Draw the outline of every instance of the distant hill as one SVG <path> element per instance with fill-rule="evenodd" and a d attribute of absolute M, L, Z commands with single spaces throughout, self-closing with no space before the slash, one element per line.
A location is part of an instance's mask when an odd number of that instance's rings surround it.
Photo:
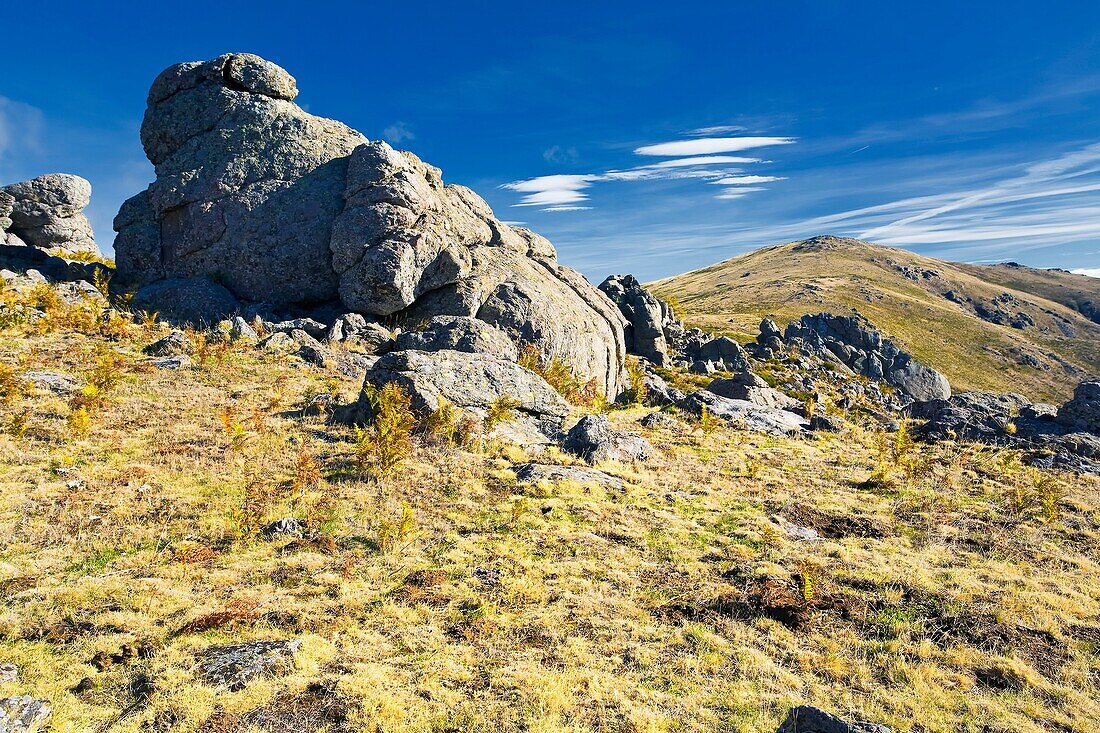
<path fill-rule="evenodd" d="M 1069 397 L 1076 382 L 1100 372 L 1100 280 L 1057 270 L 1032 269 L 1012 263 L 992 266 L 951 263 L 858 240 L 825 236 L 769 247 L 650 284 L 661 297 L 677 300 L 688 323 L 746 340 L 755 336 L 761 317 L 771 317 L 783 324 L 804 314 L 825 311 L 844 314 L 859 313 L 924 362 L 946 373 L 955 388 L 1021 392 L 1034 399 L 1056 401 Z"/>

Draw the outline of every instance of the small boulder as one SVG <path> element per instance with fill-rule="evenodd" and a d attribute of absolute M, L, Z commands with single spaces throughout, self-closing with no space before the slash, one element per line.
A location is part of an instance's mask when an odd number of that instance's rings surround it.
<path fill-rule="evenodd" d="M 681 425 L 679 422 L 665 413 L 660 411 L 656 411 L 649 414 L 642 418 L 639 422 L 640 425 L 648 429 L 673 429 Z"/>
<path fill-rule="evenodd" d="M 186 279 L 168 279 L 140 288 L 134 295 L 132 306 L 134 310 L 158 313 L 165 320 L 175 323 L 189 323 L 195 325 L 211 325 L 240 311 L 240 304 L 226 288 L 204 277 Z"/>
<path fill-rule="evenodd" d="M 58 173 L 43 175 L 31 180 L 12 184 L 2 189 L 11 199 L 11 209 L 5 218 L 10 219 L 7 229 L 28 245 L 49 250 L 58 250 L 65 254 L 80 253 L 99 254 L 90 223 L 83 213 L 91 199 L 91 184 L 79 176 Z"/>
<path fill-rule="evenodd" d="M 541 482 L 556 483 L 566 481 L 582 484 L 593 484 L 605 486 L 621 491 L 625 486 L 622 480 L 601 471 L 574 466 L 565 466 L 531 463 L 515 465 L 512 469 L 520 483 L 537 483 Z"/>
<path fill-rule="evenodd" d="M 302 641 L 298 639 L 285 640 L 255 641 L 232 645 L 219 645 L 208 647 L 199 653 L 199 670 L 202 680 L 209 685 L 235 691 L 241 690 L 253 680 L 263 676 L 286 675 L 295 668 L 294 655 L 301 647 Z"/>
<path fill-rule="evenodd" d="M 20 375 L 20 381 L 31 385 L 40 390 L 52 392 L 61 395 L 72 395 L 81 389 L 79 382 L 73 377 L 69 375 L 51 371 L 31 371 Z"/>
<path fill-rule="evenodd" d="M 263 528 L 262 533 L 266 538 L 287 537 L 300 538 L 304 536 L 304 530 L 300 522 L 292 517 L 277 520 L 270 523 Z"/>
<path fill-rule="evenodd" d="M 189 367 L 193 364 L 191 357 L 184 354 L 175 356 L 159 357 L 148 359 L 144 362 L 158 369 L 177 370 Z"/>
<path fill-rule="evenodd" d="M 711 381 L 705 390 L 730 399 L 749 401 L 760 406 L 790 411 L 795 411 L 802 407 L 800 402 L 767 385 L 768 384 L 751 372 L 743 372 L 731 378 L 719 378 Z"/>
<path fill-rule="evenodd" d="M 677 404 L 684 396 L 683 392 L 668 385 L 666 381 L 656 374 L 647 372 L 643 379 L 645 390 L 645 396 L 644 403 L 651 406 L 660 407 Z"/>
<path fill-rule="evenodd" d="M 583 417 L 568 433 L 561 446 L 564 451 L 582 458 L 591 464 L 599 463 L 604 461 L 635 462 L 647 460 L 654 449 L 646 439 L 638 435 L 613 429 L 606 415 L 597 414 Z"/>
<path fill-rule="evenodd" d="M 463 352 L 488 354 L 505 360 L 514 361 L 518 360 L 518 350 L 510 338 L 501 330 L 476 318 L 455 316 L 438 316 L 429 320 L 422 330 L 408 331 L 397 336 L 394 345 L 394 350 L 415 350 L 431 352 L 447 349 Z"/>
<path fill-rule="evenodd" d="M 52 707 L 49 702 L 25 695 L 0 699 L 0 733 L 35 733 L 45 729 L 52 716 Z"/>
<path fill-rule="evenodd" d="M 146 355 L 158 357 L 188 355 L 193 353 L 193 347 L 186 334 L 177 330 L 170 333 L 142 349 Z"/>
<path fill-rule="evenodd" d="M 744 348 L 731 338 L 722 336 L 711 340 L 703 345 L 699 352 L 697 360 L 713 362 L 725 371 L 738 372 L 748 371 L 750 366 Z"/>
<path fill-rule="evenodd" d="M 18 679 L 18 669 L 16 665 L 11 663 L 0 663 L 0 683 L 13 682 Z"/>
<path fill-rule="evenodd" d="M 862 721 L 848 722 L 813 706 L 803 705 L 791 709 L 787 717 L 779 727 L 775 733 L 891 733 L 891 729 L 885 726 Z"/>

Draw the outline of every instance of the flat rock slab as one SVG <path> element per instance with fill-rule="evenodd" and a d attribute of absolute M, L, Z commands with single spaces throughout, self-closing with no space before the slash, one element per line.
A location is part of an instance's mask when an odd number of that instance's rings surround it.
<path fill-rule="evenodd" d="M 555 483 L 567 481 L 582 484 L 597 484 L 620 490 L 624 488 L 624 482 L 618 478 L 597 470 L 573 466 L 565 466 L 531 463 L 515 465 L 512 469 L 521 483 L 537 483 L 543 481 Z"/>
<path fill-rule="evenodd" d="M 220 645 L 208 647 L 199 654 L 200 675 L 203 681 L 210 685 L 236 691 L 242 689 L 254 679 L 264 676 L 286 675 L 295 668 L 294 655 L 303 643 L 298 639 L 286 640 L 256 641 L 233 645 Z"/>
<path fill-rule="evenodd" d="M 21 375 L 20 380 L 41 390 L 63 395 L 70 395 L 80 390 L 80 385 L 74 377 L 62 373 L 49 371 L 31 371 Z"/>
<path fill-rule="evenodd" d="M 809 427 L 808 421 L 796 414 L 780 409 L 758 405 L 750 401 L 725 398 L 708 391 L 698 391 L 686 396 L 679 405 L 682 409 L 700 416 L 704 407 L 708 413 L 734 426 L 748 430 L 782 436 L 801 432 Z"/>
<path fill-rule="evenodd" d="M 15 696 L 0 700 L 0 733 L 35 733 L 44 729 L 52 716 L 52 707 L 48 701 L 35 699 L 30 696 Z"/>

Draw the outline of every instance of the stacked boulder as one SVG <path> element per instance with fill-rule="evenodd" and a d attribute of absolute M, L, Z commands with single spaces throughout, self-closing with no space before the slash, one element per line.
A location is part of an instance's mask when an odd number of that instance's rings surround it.
<path fill-rule="evenodd" d="M 804 354 L 812 355 L 841 370 L 866 377 L 871 380 L 885 382 L 911 401 L 924 401 L 949 398 L 951 394 L 950 384 L 944 375 L 924 365 L 883 336 L 862 318 L 821 313 L 814 315 L 807 315 L 789 324 L 782 336 L 775 321 L 763 320 L 757 341 L 747 348 L 759 358 L 771 358 L 786 347 L 795 347 Z"/>
<path fill-rule="evenodd" d="M 329 324 L 344 313 L 412 325 L 437 316 L 475 318 L 497 327 L 518 347 L 534 346 L 543 358 L 564 361 L 583 379 L 593 379 L 609 399 L 621 392 L 625 367 L 624 320 L 617 309 L 578 273 L 558 264 L 553 246 L 538 234 L 499 222 L 485 202 L 468 188 L 444 183 L 440 171 L 410 154 L 370 140 L 339 122 L 310 115 L 294 103 L 298 84 L 283 68 L 251 54 L 227 54 L 209 61 L 178 64 L 160 74 L 150 91 L 140 137 L 158 178 L 148 189 L 124 203 L 115 220 L 118 287 L 137 288 L 134 303 L 170 319 L 213 322 L 237 312 L 263 315 L 313 315 Z"/>
<path fill-rule="evenodd" d="M 19 246 L 26 245 L 59 254 L 99 254 L 90 223 L 83 212 L 90 202 L 91 186 L 87 180 L 75 175 L 57 173 L 46 175 L 0 188 L 0 244 Z"/>
<path fill-rule="evenodd" d="M 718 371 L 741 372 L 749 367 L 744 349 L 729 337 L 716 337 L 699 329 L 688 329 L 676 318 L 668 304 L 645 289 L 633 275 L 611 275 L 602 282 L 599 288 L 619 309 L 627 324 L 625 331 L 627 352 L 641 357 L 657 366 L 679 366 L 689 368 L 695 373 L 710 374 Z"/>

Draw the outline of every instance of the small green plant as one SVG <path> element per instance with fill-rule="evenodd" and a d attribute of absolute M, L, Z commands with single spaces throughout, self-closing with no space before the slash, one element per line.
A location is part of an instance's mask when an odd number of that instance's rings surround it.
<path fill-rule="evenodd" d="M 453 445 L 460 441 L 458 421 L 459 413 L 452 403 L 440 396 L 438 407 L 427 415 L 421 422 L 421 430 L 426 436 L 444 444 Z"/>
<path fill-rule="evenodd" d="M 506 395 L 502 395 L 493 401 L 483 422 L 485 431 L 489 431 L 498 424 L 513 421 L 517 418 L 517 414 L 516 410 L 520 404 L 518 400 Z"/>
<path fill-rule="evenodd" d="M 599 388 L 595 378 L 584 382 L 575 374 L 568 362 L 555 357 L 545 358 L 534 345 L 528 344 L 520 354 L 518 361 L 519 365 L 539 375 L 571 404 L 588 407 L 602 411 L 606 406 L 606 397 Z"/>
<path fill-rule="evenodd" d="M 703 406 L 700 413 L 698 423 L 700 429 L 704 434 L 708 436 L 714 433 L 721 425 L 721 420 L 714 415 L 706 406 Z"/>
<path fill-rule="evenodd" d="M 416 422 L 411 410 L 411 399 L 405 390 L 398 384 L 391 382 L 380 388 L 368 384 L 364 389 L 371 412 L 371 423 L 366 429 L 356 429 L 355 452 L 358 466 L 378 479 L 383 479 L 392 475 L 403 461 L 411 454 L 412 446 L 411 436 Z"/>
<path fill-rule="evenodd" d="M 626 368 L 628 380 L 628 386 L 624 393 L 624 401 L 629 405 L 642 405 L 647 397 L 648 389 L 645 383 L 646 374 L 644 368 L 639 360 L 632 359 L 627 361 Z"/>
<path fill-rule="evenodd" d="M 403 545 L 415 535 L 416 526 L 415 515 L 411 507 L 407 502 L 402 503 L 401 517 L 395 522 L 385 519 L 380 520 L 377 527 L 378 547 L 385 554 Z"/>
<path fill-rule="evenodd" d="M 28 429 L 29 419 L 31 413 L 30 409 L 23 409 L 12 415 L 8 428 L 8 433 L 17 438 L 23 438 L 26 434 Z"/>

